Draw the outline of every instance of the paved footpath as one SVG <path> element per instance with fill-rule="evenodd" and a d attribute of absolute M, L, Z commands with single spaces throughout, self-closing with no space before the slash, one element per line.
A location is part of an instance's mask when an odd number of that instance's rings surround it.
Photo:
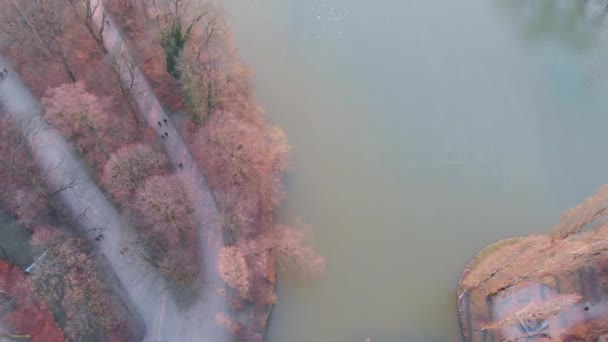
<path fill-rule="evenodd" d="M 104 228 L 104 239 L 98 242 L 93 240 L 94 234 L 89 237 L 97 244 L 122 284 L 121 293 L 125 293 L 124 299 L 131 308 L 140 315 L 146 327 L 145 341 L 201 341 L 218 342 L 231 340 L 226 331 L 214 322 L 215 313 L 228 309 L 226 301 L 218 295 L 218 289 L 224 286 L 215 269 L 215 260 L 221 244 L 219 214 L 203 176 L 191 157 L 185 144 L 173 126 L 163 124 L 163 131 L 170 134 L 165 147 L 174 166 L 183 162 L 183 168 L 177 173 L 189 190 L 189 194 L 197 210 L 202 245 L 203 285 L 200 297 L 185 310 L 179 308 L 169 292 L 163 277 L 152 277 L 145 266 L 137 263 L 126 253 L 121 253 L 122 249 L 131 244 L 135 237 L 133 230 L 122 219 L 117 211 L 87 172 L 86 168 L 74 154 L 72 148 L 59 132 L 51 127 L 44 121 L 40 103 L 14 71 L 9 69 L 9 77 L 0 81 L 0 102 L 20 125 L 32 148 L 36 162 L 42 170 L 51 170 L 45 180 L 50 189 L 56 189 L 77 179 L 75 186 L 59 193 L 59 197 L 65 204 L 73 216 L 79 218 L 77 224 L 84 230 Z M 155 124 L 166 116 L 153 93 L 138 98 L 138 105 L 143 106 L 147 122 Z M 108 29 L 106 39 L 113 47 L 110 51 L 116 51 L 122 41 L 116 30 Z M 0 65 L 5 66 L 9 64 L 0 57 Z M 143 82 L 143 76 L 138 72 L 139 76 Z"/>
<path fill-rule="evenodd" d="M 202 172 L 194 160 L 187 145 L 180 135 L 149 85 L 142 72 L 135 65 L 124 39 L 109 15 L 105 19 L 109 24 L 104 26 L 104 43 L 110 54 L 115 56 L 122 72 L 123 83 L 129 84 L 133 81 L 137 90 L 141 89 L 134 98 L 139 109 L 139 113 L 148 125 L 156 131 L 159 137 L 167 132 L 168 136 L 162 141 L 167 155 L 176 171 L 178 176 L 188 191 L 189 198 L 194 205 L 198 225 L 201 244 L 201 260 L 203 280 L 202 297 L 190 310 L 189 321 L 183 323 L 184 329 L 192 332 L 191 336 L 196 341 L 201 341 L 201 335 L 196 331 L 204 331 L 206 336 L 212 336 L 211 341 L 225 341 L 229 339 L 224 329 L 216 325 L 214 318 L 217 312 L 227 312 L 229 305 L 228 301 L 219 295 L 219 289 L 226 287 L 216 270 L 216 261 L 219 250 L 223 245 L 221 226 L 222 217 L 219 212 L 215 200 Z M 101 25 L 103 9 L 103 4 L 99 2 L 94 18 L 97 25 Z M 134 74 L 128 71 L 134 69 Z"/>

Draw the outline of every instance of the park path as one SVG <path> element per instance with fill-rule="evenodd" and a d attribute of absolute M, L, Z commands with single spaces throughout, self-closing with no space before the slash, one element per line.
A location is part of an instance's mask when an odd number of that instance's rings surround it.
<path fill-rule="evenodd" d="M 59 132 L 47 124 L 42 117 L 42 108 L 38 100 L 21 80 L 14 71 L 9 70 L 10 76 L 0 82 L 0 102 L 18 124 L 27 139 L 39 168 L 46 174 L 45 181 L 51 192 L 71 184 L 72 186 L 58 193 L 58 200 L 62 201 L 70 212 L 77 226 L 84 231 L 104 231 L 104 239 L 96 242 L 126 291 L 125 301 L 132 304 L 143 320 L 148 328 L 160 306 L 155 298 L 159 298 L 165 287 L 161 278 L 156 281 L 150 277 L 137 278 L 148 271 L 141 266 L 134 263 L 119 250 L 134 239 L 133 232 L 124 223 L 116 210 L 90 177 L 81 161 L 74 156 L 72 148 Z M 0 58 L 0 65 L 8 64 Z"/>
<path fill-rule="evenodd" d="M 226 332 L 214 323 L 214 316 L 223 303 L 217 294 L 217 279 L 213 282 L 205 281 L 203 295 L 185 309 L 179 308 L 169 291 L 162 277 L 151 276 L 148 267 L 134 261 L 128 253 L 122 253 L 123 248 L 132 244 L 135 238 L 133 230 L 122 219 L 117 211 L 87 172 L 86 168 L 74 154 L 71 146 L 58 131 L 47 124 L 42 117 L 42 108 L 38 100 L 29 90 L 13 70 L 9 70 L 10 76 L 0 82 L 0 102 L 20 126 L 32 149 L 34 157 L 41 170 L 45 170 L 47 186 L 53 191 L 73 182 L 72 186 L 58 193 L 58 199 L 62 201 L 76 220 L 75 224 L 85 231 L 104 229 L 104 238 L 98 242 L 93 241 L 94 234 L 89 234 L 92 242 L 98 244 L 100 250 L 113 269 L 121 285 L 117 288 L 130 308 L 139 314 L 146 328 L 145 341 L 227 341 L 228 337 Z M 182 180 L 196 175 L 194 162 L 183 157 L 184 171 L 179 173 Z M 173 162 L 179 150 L 178 145 L 168 144 L 166 148 L 173 148 Z M 205 255 L 213 254 L 218 248 L 203 250 Z M 0 65 L 9 65 L 0 56 Z M 217 274 L 210 271 L 206 267 L 207 274 Z M 177 132 L 170 131 L 173 135 L 177 138 Z M 215 241 L 204 236 L 207 241 Z"/>
<path fill-rule="evenodd" d="M 139 114 L 150 127 L 155 130 L 158 136 L 168 134 L 165 138 L 161 139 L 162 145 L 180 180 L 187 190 L 189 198 L 195 209 L 201 245 L 201 273 L 204 279 L 201 294 L 202 299 L 192 306 L 190 321 L 185 323 L 184 328 L 194 333 L 189 336 L 200 342 L 200 335 L 196 334 L 197 329 L 205 331 L 206 336 L 212 336 L 211 341 L 227 341 L 229 338 L 224 328 L 215 324 L 215 315 L 222 312 L 227 313 L 229 309 L 228 300 L 218 294 L 225 286 L 217 271 L 216 264 L 219 251 L 223 245 L 222 224 L 222 217 L 218 209 L 211 190 L 203 173 L 195 161 L 186 143 L 174 125 L 141 71 L 137 66 L 118 27 L 109 14 L 103 19 L 104 4 L 99 0 L 93 19 L 98 26 L 102 25 L 102 20 L 106 20 L 103 33 L 105 46 L 111 56 L 116 56 L 114 60 L 118 63 L 122 81 L 126 84 L 134 84 L 134 94 L 133 99 L 139 110 Z"/>

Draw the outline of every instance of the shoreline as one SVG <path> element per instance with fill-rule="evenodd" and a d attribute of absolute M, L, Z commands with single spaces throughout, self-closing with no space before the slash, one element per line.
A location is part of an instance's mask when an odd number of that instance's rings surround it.
<path fill-rule="evenodd" d="M 77 48 L 66 40 L 61 43 L 62 65 L 22 49 L 18 41 L 6 47 L 6 53 L 14 62 L 36 103 L 37 99 L 47 124 L 55 126 L 54 134 L 65 143 L 64 149 L 76 163 L 80 171 L 91 177 L 90 186 L 104 202 L 85 210 L 112 211 L 110 226 L 98 224 L 94 233 L 87 224 L 70 234 L 82 236 L 90 247 L 108 259 L 132 299 L 142 306 L 149 337 L 172 340 L 181 334 L 184 342 L 201 335 L 216 341 L 231 340 L 264 341 L 276 302 L 277 269 L 287 267 L 313 277 L 323 271 L 324 261 L 310 246 L 310 231 L 274 223 L 274 213 L 283 195 L 283 178 L 288 167 L 288 146 L 284 131 L 267 121 L 255 97 L 249 68 L 240 61 L 228 27 L 224 26 L 223 13 L 211 5 L 193 41 L 176 53 L 167 44 L 181 24 L 171 26 L 170 15 L 162 16 L 160 12 L 173 10 L 147 2 L 125 2 L 106 7 L 100 0 L 93 0 L 96 6 L 88 22 L 68 11 L 57 18 L 66 28 L 59 38 L 82 42 Z M 193 279 L 201 290 L 185 312 L 170 314 L 178 307 L 179 294 L 156 296 L 161 301 L 140 299 L 143 275 L 121 271 L 119 264 L 131 257 L 141 257 L 142 264 L 180 291 Z M 168 219 L 149 205 L 158 203 L 173 213 L 173 205 L 191 203 L 194 207 Z M 193 50 L 206 41 L 204 25 L 217 21 L 220 28 L 202 54 Z M 73 100 L 84 108 L 79 114 L 86 125 L 71 125 L 75 121 L 68 110 L 62 108 Z M 193 95 L 205 98 L 203 111 L 197 113 L 192 106 Z M 27 229 L 40 230 L 50 221 L 41 215 Z M 178 14 L 195 23 L 199 20 L 184 7 Z M 132 160 L 141 160 L 143 164 L 128 169 L 130 174 L 120 170 Z M 176 235 L 180 226 L 196 233 L 197 237 Z M 182 240 L 199 241 L 198 253 Z M 176 73 L 169 71 L 171 57 L 177 65 Z M 203 84 L 185 84 L 198 76 Z M 187 202 L 175 202 L 172 196 L 177 196 Z M 188 191 L 179 190 L 181 182 Z M 46 185 L 41 191 L 52 192 Z M 15 26 L 26 32 L 28 27 Z M 83 133 L 86 128 L 95 134 Z M 67 230 L 62 225 L 56 231 Z"/>
<path fill-rule="evenodd" d="M 473 332 L 473 328 L 470 323 L 472 323 L 471 318 L 471 313 L 469 293 L 463 288 L 463 280 L 469 275 L 472 270 L 484 260 L 503 248 L 497 248 L 497 246 L 504 247 L 514 244 L 523 240 L 526 237 L 513 237 L 501 239 L 485 247 L 475 254 L 475 255 L 467 264 L 460 275 L 458 283 L 457 296 L 457 303 L 458 318 L 460 325 L 460 331 L 463 341 L 469 341 Z"/>

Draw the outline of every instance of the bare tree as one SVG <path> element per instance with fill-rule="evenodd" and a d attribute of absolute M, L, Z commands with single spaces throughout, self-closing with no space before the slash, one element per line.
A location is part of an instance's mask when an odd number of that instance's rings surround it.
<path fill-rule="evenodd" d="M 248 241 L 241 246 L 244 254 L 249 257 L 253 257 L 269 253 L 275 256 L 282 267 L 294 270 L 303 275 L 310 277 L 315 277 L 319 276 L 324 272 L 325 266 L 324 258 L 315 251 L 311 244 L 313 239 L 312 230 L 306 227 L 295 229 L 282 225 L 278 225 L 266 229 L 252 240 Z"/>
<path fill-rule="evenodd" d="M 110 22 L 107 20 L 108 14 L 108 7 L 110 6 L 111 0 L 106 0 L 104 5 L 101 0 L 67 0 L 67 3 L 77 21 L 83 24 L 92 37 L 104 54 L 108 52 L 104 45 L 103 33 L 106 26 Z M 100 10 L 100 5 L 103 5 L 101 25 L 98 26 L 94 23 L 93 18 L 96 12 Z"/>
<path fill-rule="evenodd" d="M 179 79 L 180 75 L 177 66 L 178 60 L 186 44 L 190 39 L 194 33 L 196 24 L 202 21 L 213 13 L 213 7 L 207 2 L 202 1 L 180 0 L 162 0 L 156 5 L 157 9 L 160 14 L 160 19 L 163 27 L 162 38 L 162 45 L 165 50 L 167 71 L 176 78 Z"/>
<path fill-rule="evenodd" d="M 145 84 L 137 81 L 137 65 L 129 55 L 123 51 L 117 54 L 111 54 L 109 57 L 109 63 L 111 67 L 114 82 L 119 90 L 121 95 L 127 103 L 135 121 L 138 125 L 142 123 L 137 112 L 137 110 L 133 102 L 134 99 L 148 91 L 148 90 Z"/>
<path fill-rule="evenodd" d="M 62 66 L 70 81 L 75 82 L 76 78 L 68 60 L 67 47 L 61 39 L 65 31 L 66 20 L 65 15 L 65 6 L 62 1 L 52 0 L 34 0 L 28 1 L 6 0 L 2 0 L 3 15 L 1 19 L 0 29 L 15 42 L 24 46 L 31 45 L 38 53 L 40 57 L 53 62 L 58 63 Z"/>
<path fill-rule="evenodd" d="M 195 122 L 200 123 L 208 118 L 214 110 L 220 107 L 222 100 L 220 95 L 221 87 L 229 78 L 226 71 L 226 65 L 229 65 L 232 57 L 224 45 L 226 37 L 223 36 L 225 24 L 220 11 L 210 6 L 208 11 L 197 26 L 190 43 L 183 50 L 178 57 L 177 67 L 180 75 L 179 82 L 181 88 L 190 113 Z"/>

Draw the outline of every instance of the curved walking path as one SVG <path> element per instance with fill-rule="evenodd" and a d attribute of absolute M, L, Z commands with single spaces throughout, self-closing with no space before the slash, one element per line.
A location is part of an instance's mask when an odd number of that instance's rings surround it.
<path fill-rule="evenodd" d="M 103 32 L 104 44 L 110 55 L 121 57 L 115 59 L 120 67 L 122 81 L 126 84 L 134 84 L 134 94 L 133 99 L 139 108 L 139 114 L 149 126 L 157 132 L 158 136 L 169 134 L 166 138 L 162 139 L 164 149 L 179 178 L 187 190 L 189 198 L 195 209 L 195 215 L 197 219 L 201 244 L 201 260 L 203 280 L 203 285 L 201 290 L 202 298 L 193 306 L 189 316 L 189 322 L 183 322 L 184 329 L 189 330 L 192 341 L 201 341 L 201 336 L 209 336 L 213 338 L 208 341 L 226 341 L 230 338 L 224 328 L 215 324 L 215 313 L 228 312 L 229 304 L 227 299 L 219 295 L 219 290 L 225 287 L 216 269 L 216 263 L 219 250 L 223 245 L 222 228 L 222 218 L 205 177 L 192 156 L 187 145 L 167 114 L 149 85 L 144 75 L 136 65 L 120 32 L 109 14 L 104 18 L 104 4 L 99 0 L 93 18 L 96 24 L 101 27 L 102 19 L 106 21 Z M 201 335 L 196 331 L 204 331 L 206 335 Z"/>
<path fill-rule="evenodd" d="M 13 70 L 9 70 L 11 76 L 0 81 L 0 101 L 20 126 L 31 147 L 38 166 L 46 172 L 46 182 L 50 189 L 58 189 L 77 180 L 72 186 L 57 194 L 77 221 L 76 223 L 83 231 L 104 228 L 104 239 L 96 243 L 116 274 L 123 288 L 119 288 L 119 293 L 127 293 L 123 298 L 127 304 L 140 315 L 146 327 L 145 341 L 228 341 L 228 333 L 214 323 L 215 313 L 226 308 L 223 299 L 217 294 L 218 287 L 222 284 L 212 264 L 219 246 L 219 228 L 212 223 L 201 230 L 201 238 L 206 242 L 202 252 L 206 266 L 204 272 L 206 276 L 201 296 L 185 310 L 180 309 L 172 297 L 162 277 L 151 276 L 145 266 L 134 262 L 128 254 L 120 251 L 135 239 L 132 229 L 124 223 L 119 214 L 88 174 L 82 162 L 75 157 L 69 144 L 58 131 L 49 126 L 42 118 L 41 105 Z M 217 213 L 212 198 L 195 189 L 205 184 L 201 174 L 187 152 L 176 131 L 172 130 L 174 140 L 166 146 L 174 164 L 178 155 L 185 168 L 179 173 L 185 184 L 193 184 L 189 187 L 194 198 L 197 194 L 201 197 L 194 201 L 199 218 L 211 208 Z M 8 64 L 0 58 L 0 65 Z"/>
<path fill-rule="evenodd" d="M 104 228 L 104 239 L 97 243 L 106 258 L 126 290 L 128 298 L 123 298 L 129 305 L 131 302 L 148 327 L 158 306 L 152 298 L 159 298 L 165 287 L 161 280 L 155 281 L 149 277 L 136 281 L 140 274 L 147 271 L 142 267 L 135 265 L 124 255 L 120 253 L 120 249 L 134 239 L 133 233 L 122 221 L 118 213 L 87 173 L 86 168 L 74 155 L 71 147 L 61 134 L 44 121 L 40 103 L 13 71 L 9 69 L 10 77 L 0 81 L 0 101 L 20 127 L 32 150 L 34 158 L 40 169 L 46 174 L 45 181 L 51 192 L 73 182 L 72 186 L 58 193 L 58 199 L 62 201 L 75 219 L 75 224 L 84 231 Z M 0 57 L 0 64 L 7 65 Z"/>

